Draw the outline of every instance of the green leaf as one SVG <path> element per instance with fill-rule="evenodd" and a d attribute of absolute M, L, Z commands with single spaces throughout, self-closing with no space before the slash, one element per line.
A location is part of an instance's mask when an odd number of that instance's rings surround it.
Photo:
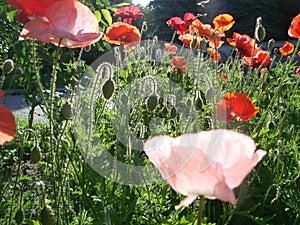
<path fill-rule="evenodd" d="M 96 10 L 95 12 L 94 10 L 94 14 L 96 17 L 98 22 L 100 22 L 102 17 L 100 11 Z"/>
<path fill-rule="evenodd" d="M 15 10 L 8 12 L 7 17 L 9 22 L 12 22 L 14 19 L 15 15 L 18 10 Z"/>
<path fill-rule="evenodd" d="M 112 18 L 109 10 L 105 9 L 101 9 L 101 12 L 105 20 L 107 21 L 108 25 L 111 25 L 112 23 Z"/>
<path fill-rule="evenodd" d="M 124 2 L 122 3 L 115 4 L 110 7 L 114 8 L 118 8 L 126 6 L 129 6 L 130 4 L 131 3 Z"/>

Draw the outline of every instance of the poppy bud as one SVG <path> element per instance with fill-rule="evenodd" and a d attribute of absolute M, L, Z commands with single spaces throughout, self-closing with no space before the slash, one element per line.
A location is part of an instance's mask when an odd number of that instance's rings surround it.
<path fill-rule="evenodd" d="M 262 42 L 264 39 L 266 35 L 266 32 L 264 27 L 262 26 L 257 26 L 255 30 L 255 39 L 260 42 Z"/>
<path fill-rule="evenodd" d="M 102 91 L 103 97 L 107 100 L 109 100 L 112 96 L 114 92 L 115 88 L 115 85 L 113 80 L 109 79 L 104 83 L 104 85 L 102 87 Z"/>
<path fill-rule="evenodd" d="M 260 17 L 258 17 L 256 21 L 256 26 L 262 26 L 262 18 Z"/>
<path fill-rule="evenodd" d="M 62 116 L 65 117 L 63 118 L 67 120 L 71 118 L 71 103 L 68 101 L 67 101 L 63 104 L 62 109 Z"/>
<path fill-rule="evenodd" d="M 196 110 L 201 110 L 203 105 L 202 99 L 198 97 L 197 97 L 195 101 L 195 106 Z"/>
<path fill-rule="evenodd" d="M 272 50 L 273 50 L 275 41 L 274 39 L 270 39 L 268 42 L 268 49 L 270 53 Z"/>
<path fill-rule="evenodd" d="M 37 164 L 41 159 L 41 155 L 42 157 L 41 152 L 41 150 L 39 146 L 35 146 L 37 147 L 33 148 L 31 155 L 31 163 L 33 164 Z"/>
<path fill-rule="evenodd" d="M 193 39 L 190 44 L 190 49 L 195 49 L 195 48 L 197 44 L 197 37 L 195 36 L 194 35 Z"/>
<path fill-rule="evenodd" d="M 17 67 L 19 68 L 16 68 L 15 73 L 16 76 L 19 76 L 23 74 L 23 71 L 21 67 Z"/>
<path fill-rule="evenodd" d="M 41 221 L 42 225 L 54 225 L 55 223 L 55 216 L 52 209 L 49 205 L 45 205 L 41 212 Z"/>
<path fill-rule="evenodd" d="M 158 96 L 154 94 L 152 95 L 150 95 L 147 99 L 146 106 L 147 104 L 147 109 L 151 112 L 155 109 L 158 103 Z"/>
<path fill-rule="evenodd" d="M 14 67 L 14 62 L 10 59 L 8 59 L 4 61 L 2 69 L 5 74 L 7 74 L 13 71 Z"/>
<path fill-rule="evenodd" d="M 172 107 L 170 113 L 171 118 L 176 118 L 177 114 L 177 111 L 175 107 Z"/>
<path fill-rule="evenodd" d="M 214 95 L 214 91 L 212 87 L 211 87 L 207 90 L 206 94 L 206 98 L 208 102 L 209 101 L 213 99 Z"/>
<path fill-rule="evenodd" d="M 78 81 L 75 76 L 72 76 L 70 79 L 70 84 L 73 90 L 74 90 L 75 86 L 77 85 Z"/>
<path fill-rule="evenodd" d="M 201 38 L 200 43 L 199 49 L 201 53 L 202 52 L 205 50 L 207 43 L 206 39 L 205 38 Z"/>
<path fill-rule="evenodd" d="M 22 209 L 20 208 L 16 213 L 14 218 L 17 224 L 22 224 L 22 223 L 24 219 L 24 213 Z"/>

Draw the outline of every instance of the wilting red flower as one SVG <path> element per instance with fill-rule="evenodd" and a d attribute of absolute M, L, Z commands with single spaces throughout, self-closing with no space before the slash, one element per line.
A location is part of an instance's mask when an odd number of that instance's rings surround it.
<path fill-rule="evenodd" d="M 140 31 L 134 26 L 123 22 L 114 22 L 107 28 L 106 33 L 103 39 L 104 40 L 110 43 L 118 45 L 123 45 L 134 46 L 138 45 L 139 41 L 140 41 L 141 37 Z"/>
<path fill-rule="evenodd" d="M 177 51 L 177 46 L 173 45 L 169 43 L 164 43 L 164 54 L 168 54 L 173 53 L 174 55 Z"/>
<path fill-rule="evenodd" d="M 218 62 L 221 58 L 221 56 L 218 51 L 214 48 L 208 48 L 207 51 L 210 56 L 210 61 L 213 62 Z"/>
<path fill-rule="evenodd" d="M 172 59 L 171 66 L 172 64 L 173 68 L 177 68 L 181 70 L 182 73 L 184 73 L 187 67 L 187 63 L 184 58 L 176 57 L 178 56 L 173 56 Z"/>
<path fill-rule="evenodd" d="M 99 25 L 97 19 L 88 7 L 74 0 L 44 0 L 36 1 L 30 0 L 26 1 L 22 0 L 8 0 L 9 3 L 17 8 L 22 10 L 27 14 L 30 21 L 25 24 L 20 36 L 24 38 L 33 38 L 46 43 L 51 43 L 65 47 L 73 48 L 86 46 L 96 42 L 103 36 L 99 30 Z"/>
<path fill-rule="evenodd" d="M 288 30 L 288 35 L 291 37 L 296 38 L 300 38 L 300 13 L 295 17 L 293 19 L 291 25 Z"/>
<path fill-rule="evenodd" d="M 271 59 L 268 51 L 263 50 L 259 48 L 257 50 L 256 48 L 253 57 L 243 57 L 243 59 L 246 65 L 255 68 L 262 67 L 262 68 L 266 67 L 270 62 L 271 64 L 272 59 Z"/>
<path fill-rule="evenodd" d="M 0 104 L 0 145 L 2 145 L 5 143 L 3 142 L 11 141 L 16 132 L 16 124 L 15 119 L 11 111 L 8 109 L 2 104 Z M 4 91 L 0 90 L 0 98 L 4 96 Z"/>
<path fill-rule="evenodd" d="M 279 48 L 280 53 L 284 56 L 286 56 L 292 54 L 294 50 L 294 45 L 289 42 L 285 41 L 284 45 L 283 46 Z"/>
<path fill-rule="evenodd" d="M 236 21 L 234 21 L 232 16 L 228 14 L 221 14 L 214 18 L 213 23 L 216 29 L 220 30 L 221 31 L 227 31 L 232 27 L 235 22 Z"/>
<path fill-rule="evenodd" d="M 144 146 L 144 150 L 149 159 L 159 171 L 161 175 L 175 191 L 187 197 L 182 200 L 179 205 L 175 206 L 176 210 L 183 206 L 187 206 L 193 202 L 199 195 L 207 197 L 211 199 L 216 198 L 222 201 L 236 205 L 237 201 L 233 189 L 239 186 L 245 178 L 265 155 L 266 151 L 260 150 L 256 150 L 255 142 L 251 137 L 234 131 L 222 129 L 217 130 L 203 131 L 198 133 L 184 134 L 178 137 L 174 138 L 167 136 L 157 136 L 147 140 Z"/>
<path fill-rule="evenodd" d="M 196 17 L 193 13 L 185 13 L 184 17 L 184 21 L 187 28 L 188 27 L 192 24 L 193 21 L 197 19 L 197 15 Z"/>
<path fill-rule="evenodd" d="M 186 33 L 188 28 L 187 27 L 184 21 L 185 20 L 183 20 L 179 17 L 173 17 L 167 21 L 167 23 L 172 29 L 177 31 L 177 34 L 184 34 Z"/>
<path fill-rule="evenodd" d="M 237 51 L 238 52 L 243 56 L 250 57 L 252 56 L 253 50 L 256 46 L 255 45 L 255 40 L 247 35 L 245 34 L 242 35 L 234 32 L 233 34 L 233 38 L 227 38 L 228 43 L 231 45 L 235 46 Z"/>
<path fill-rule="evenodd" d="M 178 37 L 180 41 L 182 41 L 187 48 L 191 48 L 191 44 L 194 39 L 196 38 L 196 44 L 194 48 L 196 49 L 199 48 L 201 39 L 199 38 L 201 37 L 196 36 L 196 37 L 193 35 L 188 33 L 186 34 L 181 35 Z"/>
<path fill-rule="evenodd" d="M 216 109 L 216 114 L 218 119 L 221 120 L 225 120 L 226 122 L 239 121 L 244 121 L 249 119 L 255 116 L 258 112 L 259 111 L 257 107 L 256 107 L 252 104 L 252 100 L 247 95 L 233 92 L 234 93 L 229 93 L 224 95 L 220 101 L 218 103 Z"/>
<path fill-rule="evenodd" d="M 125 23 L 132 24 L 132 20 L 134 20 L 143 16 L 143 15 L 140 11 L 140 10 L 137 6 L 131 5 L 132 6 L 128 6 L 117 9 L 114 15 L 114 16 L 119 17 L 121 17 Z"/>
<path fill-rule="evenodd" d="M 296 75 L 300 76 L 300 67 L 299 67 L 298 68 L 297 67 L 295 71 Z"/>

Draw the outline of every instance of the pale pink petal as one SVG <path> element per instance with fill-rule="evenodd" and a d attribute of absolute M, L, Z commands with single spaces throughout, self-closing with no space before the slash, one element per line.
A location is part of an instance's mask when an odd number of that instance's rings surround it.
<path fill-rule="evenodd" d="M 188 196 L 181 201 L 180 204 L 175 206 L 175 210 L 177 210 L 184 206 L 188 206 L 199 196 L 195 195 L 191 195 L 189 196 Z"/>

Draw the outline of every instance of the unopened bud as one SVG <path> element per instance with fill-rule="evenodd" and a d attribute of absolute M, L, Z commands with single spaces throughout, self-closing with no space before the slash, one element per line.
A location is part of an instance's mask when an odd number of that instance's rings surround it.
<path fill-rule="evenodd" d="M 16 76 L 19 76 L 23 74 L 23 71 L 21 67 L 17 67 L 19 68 L 16 68 L 15 73 Z"/>
<path fill-rule="evenodd" d="M 102 91 L 103 97 L 107 100 L 109 100 L 112 96 L 114 92 L 115 88 L 115 85 L 113 80 L 112 79 L 108 79 L 104 84 L 102 87 Z"/>
<path fill-rule="evenodd" d="M 205 50 L 207 43 L 206 39 L 205 38 L 201 38 L 200 43 L 199 49 L 201 53 L 202 52 Z"/>
<path fill-rule="evenodd" d="M 270 39 L 268 42 L 268 49 L 270 53 L 272 50 L 273 50 L 275 41 L 274 39 Z"/>
<path fill-rule="evenodd" d="M 257 26 L 255 30 L 255 39 L 260 42 L 262 42 L 264 39 L 266 35 L 266 32 L 264 27 L 262 26 Z"/>
<path fill-rule="evenodd" d="M 74 90 L 74 89 L 78 82 L 77 78 L 74 76 L 73 75 L 70 79 L 70 84 L 73 90 Z"/>
<path fill-rule="evenodd" d="M 52 209 L 49 205 L 44 205 L 46 206 L 42 209 L 41 214 L 41 221 L 42 225 L 54 225 L 55 223 L 55 216 Z"/>
<path fill-rule="evenodd" d="M 31 162 L 32 164 L 36 164 L 40 161 L 42 156 L 41 154 L 41 150 L 39 146 L 37 146 L 33 148 L 31 155 Z"/>
<path fill-rule="evenodd" d="M 2 69 L 5 74 L 7 74 L 13 71 L 14 67 L 14 62 L 10 59 L 8 59 L 4 61 Z"/>
<path fill-rule="evenodd" d="M 62 116 L 65 117 L 63 118 L 67 120 L 71 118 L 71 103 L 68 101 L 67 101 L 63 104 L 62 109 Z"/>

